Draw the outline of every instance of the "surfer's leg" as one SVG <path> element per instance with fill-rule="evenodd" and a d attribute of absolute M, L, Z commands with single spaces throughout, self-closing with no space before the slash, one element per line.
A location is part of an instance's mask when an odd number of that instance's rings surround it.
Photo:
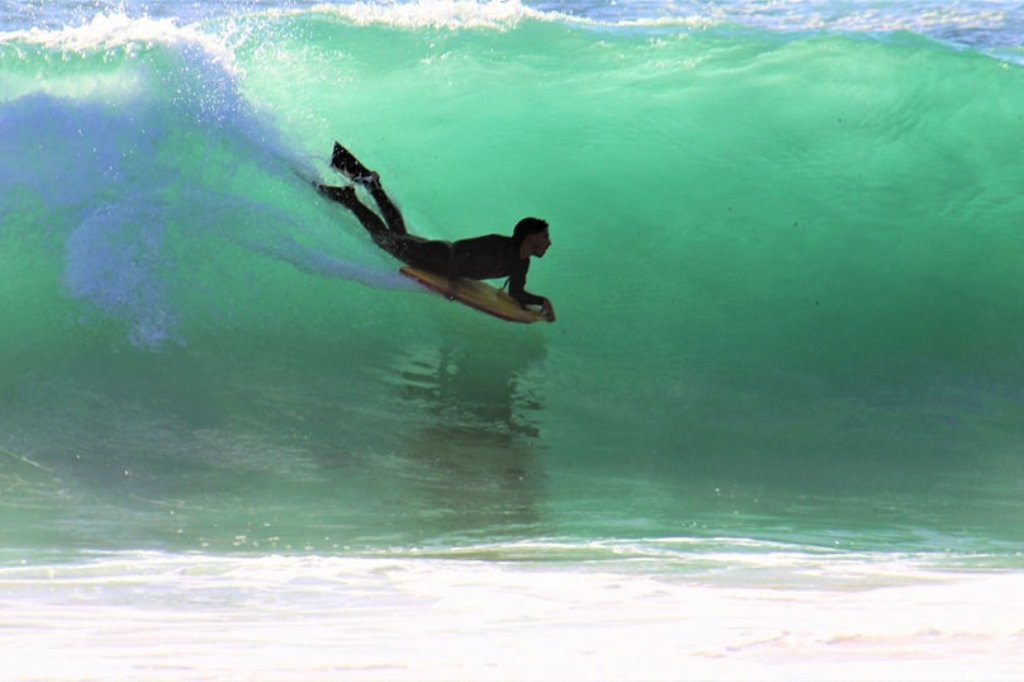
<path fill-rule="evenodd" d="M 382 187 L 376 173 L 373 173 L 373 181 L 362 183 L 370 192 L 379 208 L 389 229 L 394 233 L 400 235 L 404 235 L 408 234 L 403 217 L 399 209 L 390 198 Z"/>
<path fill-rule="evenodd" d="M 391 250 L 391 234 L 379 216 L 361 202 L 358 198 L 353 187 L 341 187 L 318 185 L 317 188 L 320 193 L 334 201 L 342 204 L 352 212 L 373 238 L 376 243 L 387 250 Z"/>
<path fill-rule="evenodd" d="M 379 175 L 375 172 L 365 167 L 353 154 L 337 142 L 334 143 L 331 166 L 368 190 L 374 198 L 383 216 L 387 226 L 393 233 L 405 236 L 408 232 L 400 211 L 381 186 Z"/>

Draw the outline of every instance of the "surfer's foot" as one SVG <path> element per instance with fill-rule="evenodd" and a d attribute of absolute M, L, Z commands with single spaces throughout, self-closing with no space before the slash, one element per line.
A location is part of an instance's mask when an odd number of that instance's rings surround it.
<path fill-rule="evenodd" d="M 335 141 L 332 156 L 331 166 L 354 181 L 368 188 L 379 187 L 379 174 L 368 169 L 346 149 Z"/>

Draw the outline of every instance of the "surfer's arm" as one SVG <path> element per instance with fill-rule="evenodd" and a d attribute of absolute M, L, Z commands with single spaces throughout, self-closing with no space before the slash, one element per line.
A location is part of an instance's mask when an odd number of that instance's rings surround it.
<path fill-rule="evenodd" d="M 525 278 L 521 279 L 511 277 L 509 283 L 509 295 L 519 303 L 524 308 L 531 305 L 541 306 L 542 312 L 549 321 L 555 321 L 555 315 L 553 307 L 549 299 L 527 292 L 524 288 Z"/>
<path fill-rule="evenodd" d="M 525 307 L 528 305 L 542 305 L 545 300 L 544 298 L 530 293 L 525 290 L 526 275 L 528 264 L 526 261 L 520 261 L 510 274 L 508 281 L 508 289 L 509 295 L 517 301 L 521 306 Z"/>

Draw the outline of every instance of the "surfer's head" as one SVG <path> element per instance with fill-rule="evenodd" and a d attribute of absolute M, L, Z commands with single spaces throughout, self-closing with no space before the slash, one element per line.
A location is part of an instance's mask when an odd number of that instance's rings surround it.
<path fill-rule="evenodd" d="M 548 229 L 548 223 L 544 220 L 532 217 L 528 217 L 519 221 L 514 228 L 513 239 L 514 243 L 519 246 L 523 259 L 532 256 L 542 257 L 551 244 Z"/>

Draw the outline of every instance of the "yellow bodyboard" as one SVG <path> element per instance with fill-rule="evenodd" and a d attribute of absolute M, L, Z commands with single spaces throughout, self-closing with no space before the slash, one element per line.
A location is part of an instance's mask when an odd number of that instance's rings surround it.
<path fill-rule="evenodd" d="M 427 289 L 480 311 L 507 321 L 530 323 L 547 320 L 540 312 L 524 308 L 514 299 L 503 291 L 480 281 L 462 278 L 449 279 L 445 276 L 406 266 L 400 269 L 400 273 L 418 282 Z"/>

